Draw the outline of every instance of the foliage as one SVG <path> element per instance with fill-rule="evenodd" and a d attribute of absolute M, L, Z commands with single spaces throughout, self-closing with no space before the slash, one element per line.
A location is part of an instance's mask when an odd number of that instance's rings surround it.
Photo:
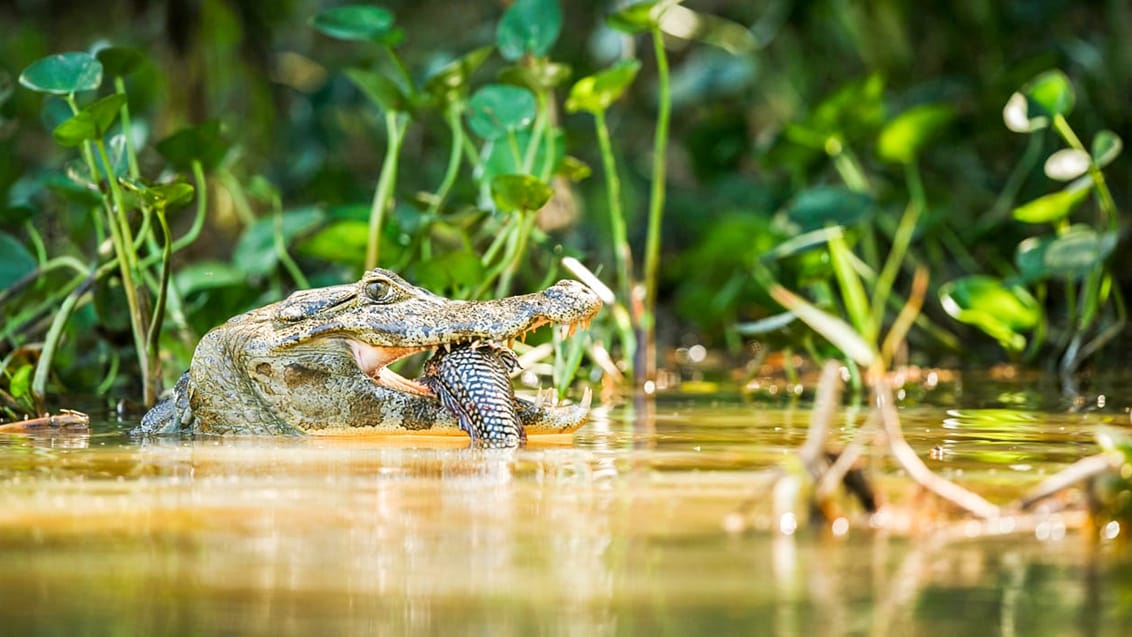
<path fill-rule="evenodd" d="M 304 0 L 277 3 L 270 12 L 210 0 L 190 19 L 161 22 L 159 9 L 140 17 L 92 6 L 25 3 L 0 45 L 0 304 L 5 318 L 0 350 L 5 405 L 12 411 L 33 411 L 33 396 L 67 389 L 135 396 L 138 378 L 152 390 L 184 368 L 196 338 L 213 324 L 300 285 L 340 282 L 375 264 L 393 268 L 432 290 L 464 298 L 526 291 L 555 278 L 561 256 L 577 256 L 614 290 L 611 307 L 593 326 L 590 361 L 607 348 L 622 372 L 648 377 L 650 330 L 660 325 L 661 347 L 692 339 L 742 355 L 747 341 L 829 357 L 841 352 L 797 321 L 769 293 L 772 280 L 877 341 L 896 322 L 918 265 L 929 273 L 926 306 L 908 335 L 911 356 L 924 361 L 997 360 L 999 341 L 1020 361 L 1058 360 L 1067 377 L 1087 358 L 1102 356 L 1121 329 L 1129 269 L 1120 244 L 1128 168 L 1118 131 L 1129 130 L 1125 96 L 1132 48 L 1117 26 L 1128 21 L 1128 8 L 1046 3 L 955 9 L 896 2 L 858 7 L 835 3 L 714 3 L 645 2 L 626 5 L 601 20 L 571 4 L 549 0 L 369 5 L 324 6 Z M 92 45 L 91 16 L 99 17 L 99 37 L 138 48 Z M 194 188 L 195 214 L 182 214 L 184 189 Z M 990 332 L 985 349 L 967 333 Z"/>

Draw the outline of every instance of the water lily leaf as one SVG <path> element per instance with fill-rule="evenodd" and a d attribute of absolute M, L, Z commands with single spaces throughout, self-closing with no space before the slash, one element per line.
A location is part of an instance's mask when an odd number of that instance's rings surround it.
<path fill-rule="evenodd" d="M 852 191 L 844 187 L 830 186 L 818 186 L 799 193 L 787 212 L 788 218 L 800 227 L 802 232 L 820 229 L 828 225 L 850 226 L 868 218 L 872 211 L 872 199 L 868 194 Z"/>
<path fill-rule="evenodd" d="M 481 87 L 469 101 L 467 113 L 469 127 L 484 139 L 496 139 L 528 127 L 534 119 L 536 112 L 536 100 L 530 90 L 514 86 L 494 84 Z"/>
<path fill-rule="evenodd" d="M 411 102 L 394 80 L 382 74 L 361 69 L 352 68 L 345 71 L 348 78 L 380 108 L 388 112 L 408 112 Z"/>
<path fill-rule="evenodd" d="M 193 160 L 199 160 L 205 170 L 211 170 L 222 162 L 228 151 L 228 144 L 222 135 L 220 121 L 213 119 L 199 125 L 182 129 L 157 143 L 156 150 L 179 170 L 190 170 Z"/>
<path fill-rule="evenodd" d="M 33 63 L 22 72 L 19 79 L 20 84 L 33 91 L 60 95 L 96 89 L 101 85 L 103 69 L 102 64 L 91 54 L 84 52 L 68 52 L 45 57 Z"/>
<path fill-rule="evenodd" d="M 1014 209 L 1012 214 L 1016 220 L 1028 223 L 1051 223 L 1067 216 L 1088 194 L 1092 187 L 1092 180 L 1086 177 L 1074 182 L 1059 191 L 1045 195 Z"/>
<path fill-rule="evenodd" d="M 1056 115 L 1066 115 L 1071 112 L 1075 103 L 1075 93 L 1072 85 L 1065 73 L 1059 70 L 1051 70 L 1039 75 L 1026 84 L 1020 91 L 1025 97 L 1027 101 L 1028 113 L 1044 115 L 1051 118 Z"/>
<path fill-rule="evenodd" d="M 580 110 L 595 113 L 607 110 L 613 102 L 619 99 L 635 78 L 641 67 L 640 61 L 636 59 L 626 59 L 601 72 L 583 78 L 574 84 L 564 107 L 569 112 L 576 112 Z"/>
<path fill-rule="evenodd" d="M 1113 161 L 1122 152 L 1122 140 L 1117 134 L 1110 130 L 1102 130 L 1095 135 L 1092 141 L 1091 148 L 1091 156 L 1098 167 L 1104 167 Z"/>
<path fill-rule="evenodd" d="M 1077 178 L 1087 172 L 1092 161 L 1089 154 L 1077 149 L 1067 148 L 1056 151 L 1048 157 L 1044 165 L 1044 171 L 1048 178 L 1060 181 L 1068 181 Z"/>
<path fill-rule="evenodd" d="M 939 297 L 944 310 L 955 319 L 977 327 L 998 341 L 1001 346 L 1010 351 L 1022 351 L 1026 345 L 1026 338 L 1020 331 L 1034 329 L 1042 319 L 1042 307 L 1025 288 L 1019 285 L 1009 285 L 994 277 L 982 275 L 974 275 L 948 282 L 939 289 Z"/>
<path fill-rule="evenodd" d="M 4 232 L 0 232 L 0 289 L 5 289 L 23 277 L 35 270 L 37 265 L 35 257 L 27 250 L 23 244 L 14 237 Z"/>
<path fill-rule="evenodd" d="M 878 138 L 877 153 L 883 159 L 898 163 L 910 163 L 918 156 L 925 145 L 932 140 L 954 119 L 955 113 L 954 108 L 945 104 L 923 104 L 909 109 L 894 118 L 882 129 Z"/>
<path fill-rule="evenodd" d="M 537 178 L 527 174 L 507 174 L 495 177 L 491 182 L 491 194 L 496 207 L 503 211 L 533 211 L 542 208 L 554 194 L 553 188 Z"/>
<path fill-rule="evenodd" d="M 541 57 L 547 54 L 560 35 L 562 27 L 562 12 L 557 0 L 516 0 L 504 14 L 498 25 L 496 33 L 496 42 L 502 56 L 509 61 L 515 61 L 526 55 Z"/>
<path fill-rule="evenodd" d="M 126 47 L 108 47 L 98 51 L 97 58 L 103 67 L 104 74 L 114 77 L 123 77 L 137 70 L 144 63 L 146 58 L 142 52 L 137 49 Z"/>
<path fill-rule="evenodd" d="M 381 7 L 364 5 L 348 5 L 323 10 L 314 17 L 311 23 L 315 29 L 330 37 L 352 41 L 368 41 L 393 46 L 400 42 L 403 33 L 393 25 L 395 20 L 393 13 Z"/>
<path fill-rule="evenodd" d="M 424 85 L 426 91 L 437 101 L 441 103 L 447 103 L 464 98 L 467 94 L 471 75 L 476 71 L 491 54 L 493 47 L 485 46 L 474 50 L 438 69 L 429 76 Z"/>

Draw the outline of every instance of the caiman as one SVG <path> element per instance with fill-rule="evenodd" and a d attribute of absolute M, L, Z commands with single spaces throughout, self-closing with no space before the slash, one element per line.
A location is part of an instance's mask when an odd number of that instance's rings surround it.
<path fill-rule="evenodd" d="M 234 317 L 205 334 L 196 348 L 188 371 L 178 380 L 170 396 L 146 413 L 134 434 L 183 433 L 285 435 L 366 432 L 468 432 L 474 440 L 518 440 L 527 434 L 572 432 L 583 425 L 588 415 L 588 396 L 579 405 L 557 406 L 515 398 L 506 375 L 513 355 L 505 346 L 541 325 L 556 324 L 571 329 L 590 320 L 602 306 L 596 294 L 577 281 L 563 280 L 537 293 L 483 301 L 450 300 L 413 285 L 391 271 L 374 268 L 355 283 L 298 291 L 281 301 Z M 389 369 L 390 364 L 409 355 L 436 349 L 421 381 L 406 378 Z M 501 401 L 514 401 L 509 410 L 490 406 Z M 468 403 L 464 410 L 451 401 L 454 396 Z"/>

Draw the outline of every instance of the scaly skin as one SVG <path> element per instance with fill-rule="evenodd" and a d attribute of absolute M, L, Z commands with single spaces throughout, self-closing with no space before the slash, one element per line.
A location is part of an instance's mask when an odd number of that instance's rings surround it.
<path fill-rule="evenodd" d="M 486 301 L 453 301 L 412 285 L 392 272 L 375 268 L 356 283 L 295 292 L 285 300 L 237 316 L 207 333 L 197 346 L 190 368 L 177 384 L 171 397 L 148 412 L 134 433 L 197 433 L 278 434 L 431 431 L 459 434 L 459 421 L 426 385 L 391 374 L 386 365 L 411 353 L 478 341 L 508 342 L 543 324 L 574 324 L 590 320 L 602 306 L 595 294 L 579 282 L 561 281 L 541 292 Z M 566 433 L 585 423 L 588 406 L 548 407 L 519 400 L 516 409 L 526 433 Z"/>
<path fill-rule="evenodd" d="M 510 379 L 510 372 L 520 364 L 511 349 L 489 343 L 474 343 L 453 348 L 449 350 L 441 349 L 426 364 L 421 381 L 436 393 L 445 407 L 457 417 L 460 428 L 468 433 L 475 445 L 486 447 L 516 447 L 526 439 Z"/>

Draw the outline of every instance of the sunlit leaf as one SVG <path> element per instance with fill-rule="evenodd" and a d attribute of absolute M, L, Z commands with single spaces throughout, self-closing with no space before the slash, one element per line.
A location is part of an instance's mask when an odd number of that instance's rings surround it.
<path fill-rule="evenodd" d="M 341 219 L 330 223 L 299 243 L 297 247 L 299 252 L 308 256 L 324 259 L 332 263 L 355 265 L 363 259 L 367 248 L 368 222 L 362 219 Z"/>
<path fill-rule="evenodd" d="M 869 367 L 877 357 L 875 347 L 866 342 L 850 325 L 841 319 L 824 311 L 781 286 L 773 284 L 769 290 L 772 297 L 784 307 L 792 312 L 801 320 L 836 347 L 844 354 L 863 367 Z"/>
<path fill-rule="evenodd" d="M 831 260 L 842 299 L 847 313 L 854 327 L 858 333 L 869 339 L 875 338 L 877 332 L 870 324 L 870 310 L 868 300 L 861 278 L 853 268 L 851 251 L 845 241 L 843 233 L 838 233 L 830 237 L 829 248 Z"/>
<path fill-rule="evenodd" d="M 565 107 L 568 112 L 587 111 L 591 113 L 607 110 L 612 103 L 620 98 L 639 72 L 642 63 L 636 59 L 626 59 L 601 72 L 583 78 L 574 84 L 570 91 Z"/>
<path fill-rule="evenodd" d="M 189 184 L 181 182 L 172 182 L 174 183 L 162 184 L 150 187 L 150 190 L 162 199 L 166 206 L 173 207 L 179 206 L 187 203 L 192 200 L 195 191 L 193 186 Z"/>
<path fill-rule="evenodd" d="M 394 27 L 395 16 L 388 10 L 381 7 L 365 5 L 349 5 L 322 10 L 312 19 L 312 26 L 323 34 L 339 39 L 357 41 L 369 41 L 392 46 L 399 42 L 402 35 L 399 29 Z"/>
<path fill-rule="evenodd" d="M 894 118 L 882 129 L 878 138 L 877 152 L 880 157 L 889 161 L 901 163 L 909 163 L 917 157 L 928 142 L 936 138 L 943 129 L 954 119 L 955 113 L 954 108 L 945 104 L 923 104 L 906 110 Z"/>
<path fill-rule="evenodd" d="M 469 100 L 467 114 L 469 127 L 477 134 L 487 139 L 496 139 L 528 127 L 534 119 L 536 112 L 536 101 L 534 95 L 527 89 L 509 85 L 494 84 L 481 87 Z"/>
<path fill-rule="evenodd" d="M 1022 93 L 1016 92 L 1011 95 L 1003 109 L 1003 119 L 1006 126 L 1010 131 L 1021 133 L 1028 133 L 1048 127 L 1050 121 L 1048 117 L 1031 113 L 1026 97 Z"/>
<path fill-rule="evenodd" d="M 557 0 L 516 0 L 504 14 L 498 25 L 496 33 L 496 42 L 501 55 L 507 60 L 515 61 L 526 55 L 541 57 L 546 55 L 557 40 L 562 28 L 562 12 Z"/>
<path fill-rule="evenodd" d="M 1059 70 L 1051 70 L 1039 75 L 1022 87 L 1021 92 L 1027 99 L 1030 116 L 1036 113 L 1050 117 L 1057 115 L 1066 115 L 1071 112 L 1075 103 L 1075 93 L 1072 85 L 1065 73 Z"/>
<path fill-rule="evenodd" d="M 35 270 L 37 264 L 35 258 L 24 246 L 20 241 L 6 233 L 0 231 L 0 289 L 5 289 L 18 280 Z"/>
<path fill-rule="evenodd" d="M 53 137 L 59 145 L 66 147 L 76 147 L 86 141 L 95 139 L 97 135 L 97 129 L 93 118 L 89 112 L 80 112 L 58 125 L 52 132 Z"/>
<path fill-rule="evenodd" d="M 524 174 L 506 174 L 495 177 L 491 182 L 491 192 L 492 198 L 498 209 L 505 211 L 532 211 L 540 209 L 550 200 L 554 192 L 552 188 L 544 182 L 533 176 Z"/>
<path fill-rule="evenodd" d="M 11 376 L 8 385 L 8 391 L 15 399 L 21 399 L 30 395 L 31 391 L 31 383 L 34 366 L 30 364 L 19 365 Z"/>
<path fill-rule="evenodd" d="M 1020 351 L 1026 347 L 1026 337 L 1019 332 L 1031 330 L 1042 320 L 1042 307 L 1025 288 L 1019 285 L 1007 285 L 998 278 L 982 275 L 974 275 L 951 281 L 941 286 L 939 296 L 943 309 L 955 319 L 977 327 L 995 339 L 1007 350 Z"/>
<path fill-rule="evenodd" d="M 347 77 L 380 108 L 388 112 L 407 112 L 410 107 L 410 101 L 403 93 L 397 83 L 390 78 L 380 73 L 354 68 L 344 71 Z"/>
<path fill-rule="evenodd" d="M 1016 220 L 1028 223 L 1051 223 L 1069 215 L 1072 211 L 1088 194 L 1092 186 L 1092 181 L 1087 178 L 1082 178 L 1070 184 L 1061 190 L 1038 198 L 1014 209 L 1012 214 Z"/>
<path fill-rule="evenodd" d="M 678 3 L 676 2 L 662 0 L 658 1 L 649 1 L 636 3 L 622 8 L 607 17 L 607 24 L 612 28 L 627 33 L 637 33 L 649 30 L 657 26 L 661 15 L 668 7 Z"/>
<path fill-rule="evenodd" d="M 501 70 L 498 77 L 501 83 L 524 87 L 534 91 L 554 88 L 566 81 L 571 76 L 572 70 L 570 66 L 565 64 L 551 61 L 544 58 L 537 58 L 531 63 L 516 64 Z"/>
<path fill-rule="evenodd" d="M 1095 135 L 1092 141 L 1091 148 L 1091 153 L 1093 160 L 1098 167 L 1104 167 L 1113 161 L 1122 152 L 1122 140 L 1117 134 L 1110 130 L 1102 130 Z"/>
<path fill-rule="evenodd" d="M 803 191 L 797 195 L 787 212 L 789 219 L 800 227 L 802 232 L 819 229 L 829 225 L 851 226 L 867 218 L 872 211 L 872 198 L 866 194 L 853 191 L 843 187 L 831 186 L 818 186 Z"/>
<path fill-rule="evenodd" d="M 101 63 L 91 54 L 84 52 L 69 52 L 54 55 L 38 60 L 24 70 L 19 79 L 21 85 L 34 91 L 55 94 L 65 94 L 96 89 L 101 85 L 103 69 Z"/>
<path fill-rule="evenodd" d="M 1051 179 L 1062 181 L 1068 181 L 1079 177 L 1089 170 L 1091 159 L 1089 154 L 1080 150 L 1066 147 L 1055 152 L 1048 157 L 1044 165 L 1044 172 Z"/>
<path fill-rule="evenodd" d="M 559 163 L 556 173 L 566 178 L 575 183 L 587 179 L 592 173 L 591 167 L 581 160 L 573 156 L 565 155 Z"/>

